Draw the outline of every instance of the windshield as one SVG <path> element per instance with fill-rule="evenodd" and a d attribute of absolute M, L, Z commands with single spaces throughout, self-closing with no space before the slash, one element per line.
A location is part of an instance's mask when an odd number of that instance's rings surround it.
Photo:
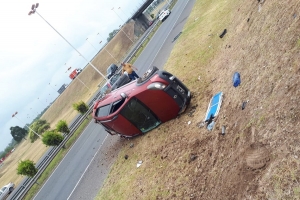
<path fill-rule="evenodd" d="M 124 107 L 121 111 L 120 114 L 124 116 L 127 119 L 134 125 L 144 133 L 153 129 L 159 125 L 161 123 L 151 111 L 137 99 L 133 97 Z"/>
<path fill-rule="evenodd" d="M 111 105 L 107 105 L 97 108 L 96 113 L 95 111 L 95 115 L 96 117 L 100 117 L 107 116 L 109 114 L 110 106 Z"/>

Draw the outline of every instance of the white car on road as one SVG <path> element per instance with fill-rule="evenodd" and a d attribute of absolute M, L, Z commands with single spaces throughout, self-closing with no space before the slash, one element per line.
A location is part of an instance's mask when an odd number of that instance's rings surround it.
<path fill-rule="evenodd" d="M 0 200 L 2 200 L 6 199 L 6 198 L 14 189 L 14 185 L 15 187 L 14 183 L 11 183 L 10 181 L 10 183 L 2 187 L 0 191 Z"/>
<path fill-rule="evenodd" d="M 166 18 L 170 15 L 171 11 L 167 9 L 168 10 L 162 10 L 159 15 L 159 20 L 163 22 Z"/>

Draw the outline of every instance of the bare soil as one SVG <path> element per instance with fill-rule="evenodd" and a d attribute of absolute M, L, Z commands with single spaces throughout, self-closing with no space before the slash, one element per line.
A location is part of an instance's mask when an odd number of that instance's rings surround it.
<path fill-rule="evenodd" d="M 191 104 L 185 114 L 164 124 L 143 136 L 127 141 L 104 186 L 99 193 L 98 199 L 199 199 L 203 200 L 265 199 L 300 199 L 300 156 L 299 137 L 300 97 L 299 86 L 300 64 L 300 1 L 295 0 L 279 1 L 272 0 L 258 1 L 234 1 L 205 0 L 197 1 L 185 27 L 164 69 L 176 75 L 191 89 L 193 96 Z M 199 125 L 203 120 L 211 97 L 219 91 L 224 93 L 223 103 L 214 128 L 211 132 Z M 236 88 L 232 86 L 232 76 L 235 71 L 241 73 L 241 85 Z M 227 32 L 223 38 L 218 37 L 226 27 Z M 140 160 L 144 161 L 138 169 L 136 164 Z M 226 127 L 225 134 L 221 134 L 222 126 Z M 244 109 L 242 109 L 243 102 L 247 102 Z M 129 159 L 123 159 L 126 154 Z"/>

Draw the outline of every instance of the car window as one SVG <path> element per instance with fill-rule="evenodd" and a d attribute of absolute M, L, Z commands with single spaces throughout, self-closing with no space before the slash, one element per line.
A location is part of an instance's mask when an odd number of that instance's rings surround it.
<path fill-rule="evenodd" d="M 119 100 L 113 103 L 112 106 L 110 110 L 110 114 L 115 112 L 116 111 L 122 106 L 125 101 L 125 99 L 120 99 L 122 100 Z"/>
<path fill-rule="evenodd" d="M 109 87 L 106 83 L 101 89 L 100 93 L 103 94 L 108 90 Z"/>
<path fill-rule="evenodd" d="M 96 109 L 95 115 L 96 117 L 100 117 L 107 116 L 109 114 L 110 106 L 111 105 L 107 105 L 100 107 Z"/>
<path fill-rule="evenodd" d="M 110 80 L 110 84 L 113 85 L 118 79 L 121 75 L 119 74 L 115 74 Z"/>
<path fill-rule="evenodd" d="M 161 123 L 151 110 L 149 109 L 138 100 L 135 98 L 133 98 L 122 109 L 120 113 L 123 116 L 144 133 L 156 127 Z"/>
<path fill-rule="evenodd" d="M 111 72 L 111 67 L 108 67 L 107 70 L 107 74 L 110 74 Z"/>
<path fill-rule="evenodd" d="M 1 190 L 3 193 L 6 189 L 6 187 L 2 187 Z"/>

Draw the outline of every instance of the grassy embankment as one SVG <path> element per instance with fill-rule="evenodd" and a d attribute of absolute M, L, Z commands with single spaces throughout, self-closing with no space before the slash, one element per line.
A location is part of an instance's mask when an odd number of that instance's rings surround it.
<path fill-rule="evenodd" d="M 197 1 L 175 46 L 164 68 L 180 78 L 192 90 L 193 98 L 189 110 L 183 115 L 164 124 L 143 136 L 129 140 L 122 150 L 97 198 L 110 200 L 121 199 L 279 199 L 300 199 L 299 174 L 300 165 L 299 132 L 300 105 L 299 76 L 300 72 L 299 15 L 300 4 L 297 0 L 281 1 L 266 1 L 262 4 L 255 1 L 232 1 L 205 0 Z M 224 93 L 223 103 L 213 131 L 197 126 L 204 118 L 210 98 L 220 90 Z M 232 74 L 237 71 L 241 74 L 242 84 L 235 89 L 232 85 Z M 227 33 L 222 39 L 218 37 L 226 27 Z M 140 168 L 135 168 L 138 160 L 144 161 Z M 223 125 L 227 128 L 224 136 L 220 134 Z M 242 102 L 247 102 L 245 110 L 241 109 Z M 123 158 L 128 154 L 128 160 Z M 130 148 L 132 142 L 134 147 Z"/>

